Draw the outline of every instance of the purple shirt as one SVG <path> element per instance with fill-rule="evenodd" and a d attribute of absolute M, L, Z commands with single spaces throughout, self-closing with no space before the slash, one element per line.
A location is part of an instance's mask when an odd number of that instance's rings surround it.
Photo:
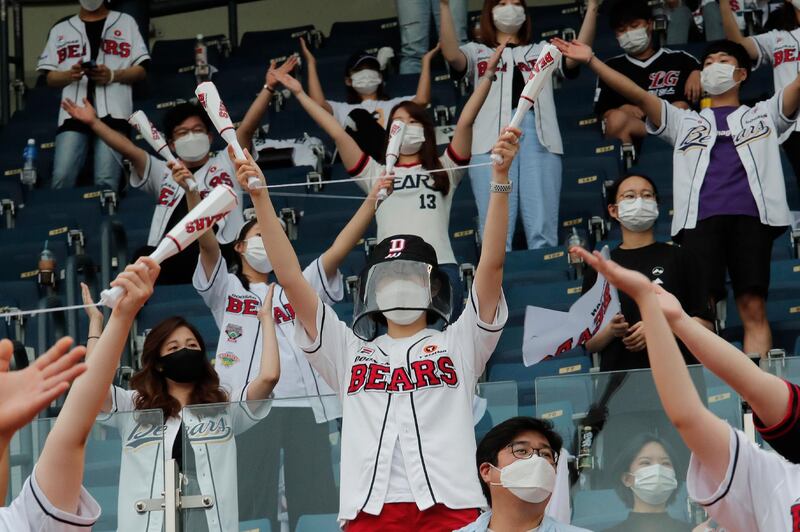
<path fill-rule="evenodd" d="M 759 218 L 759 212 L 750 188 L 746 171 L 736 150 L 727 122 L 727 118 L 737 107 L 731 106 L 712 108 L 715 117 L 717 129 L 717 137 L 710 154 L 710 160 L 700 192 L 699 203 L 698 221 L 717 215 L 744 215 Z"/>

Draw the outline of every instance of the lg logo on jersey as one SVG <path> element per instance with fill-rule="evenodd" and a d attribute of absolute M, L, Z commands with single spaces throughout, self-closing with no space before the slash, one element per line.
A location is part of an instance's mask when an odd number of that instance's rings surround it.
<path fill-rule="evenodd" d="M 399 367 L 392 370 L 389 365 L 375 363 L 369 364 L 356 364 L 352 366 L 348 395 L 352 395 L 363 391 L 370 391 L 396 393 L 405 393 L 431 387 L 439 387 L 445 385 L 452 388 L 458 386 L 458 379 L 452 359 L 448 357 L 441 357 L 436 360 L 427 359 L 412 362 L 410 366 L 413 379 L 405 367 Z"/>

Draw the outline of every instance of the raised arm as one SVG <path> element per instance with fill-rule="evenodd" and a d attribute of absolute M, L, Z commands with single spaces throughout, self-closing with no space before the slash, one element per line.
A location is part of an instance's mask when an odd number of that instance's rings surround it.
<path fill-rule="evenodd" d="M 502 290 L 502 281 L 505 256 L 505 245 L 508 228 L 509 193 L 491 192 L 482 242 L 481 256 L 476 270 L 474 282 L 480 308 L 480 320 L 486 323 L 493 323 Z M 519 149 L 520 130 L 508 127 L 503 131 L 491 153 L 502 155 L 503 164 L 492 164 L 492 181 L 499 184 L 509 184 L 508 172 L 511 164 Z"/>
<path fill-rule="evenodd" d="M 82 106 L 78 106 L 73 100 L 65 99 L 61 104 L 63 109 L 69 113 L 71 117 L 89 126 L 95 135 L 99 137 L 110 147 L 131 161 L 137 173 L 141 176 L 145 174 L 148 157 L 147 152 L 137 146 L 126 136 L 111 128 L 98 118 L 94 108 L 88 99 L 84 98 Z"/>
<path fill-rule="evenodd" d="M 93 305 L 86 307 L 85 311 L 89 320 L 89 325 L 86 344 L 86 354 L 85 359 L 88 361 L 92 355 L 103 331 L 104 323 L 103 313 L 96 307 L 89 288 L 85 283 L 81 283 L 81 292 L 84 305 Z M 113 403 L 111 386 L 109 388 L 101 410 L 103 412 L 108 412 L 112 409 Z"/>
<path fill-rule="evenodd" d="M 237 129 L 237 139 L 241 146 L 249 148 L 252 144 L 252 140 L 255 133 L 258 128 L 263 117 L 267 110 L 277 83 L 276 72 L 289 72 L 297 65 L 297 55 L 292 55 L 277 69 L 276 62 L 272 61 L 265 77 L 265 84 L 249 108 Z"/>
<path fill-rule="evenodd" d="M 591 254 L 580 247 L 570 250 L 579 253 L 586 263 L 605 276 L 612 284 L 632 297 L 638 305 L 644 325 L 648 354 L 657 391 L 667 416 L 679 432 L 684 442 L 708 469 L 715 482 L 720 483 L 725 476 L 729 460 L 729 442 L 730 426 L 706 408 L 694 385 L 656 294 L 656 286 L 640 273 L 625 269 L 612 261 L 603 260 L 598 252 Z"/>
<path fill-rule="evenodd" d="M 726 39 L 737 43 L 743 46 L 751 58 L 755 60 L 759 56 L 758 46 L 754 39 L 744 36 L 739 27 L 734 13 L 729 0 L 719 0 L 720 8 L 722 16 L 722 24 Z"/>
<path fill-rule="evenodd" d="M 443 55 L 445 59 L 453 70 L 457 72 L 464 72 L 467 67 L 467 59 L 465 54 L 460 50 L 458 37 L 456 33 L 455 26 L 449 4 L 449 0 L 440 0 L 440 42 Z"/>
<path fill-rule="evenodd" d="M 200 260 L 207 280 L 212 278 L 211 277 L 220 255 L 220 246 L 214 231 L 206 231 L 198 240 L 200 251 Z M 191 211 L 202 200 L 199 191 L 191 191 L 186 184 L 186 180 L 194 175 L 182 164 L 167 163 L 171 170 L 173 179 L 184 189 L 188 210 Z"/>
<path fill-rule="evenodd" d="M 467 158 L 471 154 L 473 130 L 473 125 L 491 89 L 495 72 L 507 43 L 503 43 L 497 48 L 487 64 L 487 69 L 462 109 L 457 122 L 451 145 L 459 156 Z"/>
<path fill-rule="evenodd" d="M 552 41 L 559 49 L 566 58 L 588 65 L 608 87 L 643 110 L 651 122 L 657 127 L 661 126 L 661 99 L 638 86 L 635 82 L 607 65 L 597 58 L 590 47 L 576 40 L 569 42 L 557 38 Z"/>
<path fill-rule="evenodd" d="M 0 441 L 0 506 L 4 505 L 7 495 L 7 491 L 9 479 L 10 465 L 10 459 L 8 447 L 9 442 Z"/>
<path fill-rule="evenodd" d="M 247 185 L 249 178 L 254 176 L 266 183 L 263 173 L 250 155 L 248 150 L 244 150 L 249 160 L 234 160 L 237 171 L 237 179 L 244 190 L 249 190 L 255 209 L 264 245 L 278 281 L 284 290 L 290 303 L 296 312 L 296 317 L 304 327 L 309 337 L 317 339 L 316 318 L 318 295 L 305 278 L 294 250 L 280 223 L 270 199 L 267 189 L 249 189 Z"/>
<path fill-rule="evenodd" d="M 334 242 L 322 255 L 321 262 L 326 277 L 333 278 L 347 255 L 361 239 L 372 221 L 376 210 L 376 201 L 379 189 L 386 189 L 390 193 L 393 182 L 393 178 L 383 178 L 376 181 L 373 189 L 347 224 L 337 236 Z"/>
<path fill-rule="evenodd" d="M 707 369 L 716 375 L 743 397 L 766 426 L 775 425 L 783 419 L 789 398 L 788 387 L 777 377 L 761 370 L 748 356 L 719 336 L 705 327 L 696 319 L 687 314 L 673 295 L 659 287 L 655 290 L 660 304 L 672 330 L 675 334 Z"/>
<path fill-rule="evenodd" d="M 125 288 L 125 294 L 115 307 L 107 325 L 96 345 L 94 355 L 87 365 L 86 373 L 76 380 L 48 437 L 36 467 L 36 480 L 49 501 L 58 508 L 71 513 L 77 512 L 82 481 L 86 446 L 89 433 L 106 399 L 131 327 L 137 313 L 153 292 L 153 285 L 161 267 L 150 258 L 140 258 L 136 264 L 130 265 L 110 285 Z"/>
<path fill-rule="evenodd" d="M 300 41 L 301 51 L 307 67 L 308 85 L 308 93 L 310 97 L 328 113 L 333 114 L 333 110 L 325 97 L 319 77 L 317 67 L 316 59 L 308 48 L 304 37 L 300 37 Z"/>
<path fill-rule="evenodd" d="M 264 302 L 258 313 L 258 318 L 261 324 L 262 334 L 262 346 L 261 361 L 259 373 L 254 380 L 250 382 L 247 388 L 247 400 L 263 400 L 269 398 L 280 377 L 280 354 L 276 335 L 272 304 L 275 283 L 271 283 L 266 296 Z"/>
<path fill-rule="evenodd" d="M 588 0 L 586 7 L 586 11 L 576 40 L 590 47 L 592 46 L 596 35 L 597 19 L 599 4 L 599 0 Z M 573 59 L 567 58 L 565 62 L 567 68 L 572 69 L 580 65 Z"/>
<path fill-rule="evenodd" d="M 335 142 L 343 163 L 347 169 L 357 165 L 363 154 L 362 150 L 355 141 L 338 122 L 333 115 L 324 109 L 307 94 L 303 91 L 300 83 L 287 73 L 279 73 L 277 77 L 280 83 L 292 92 L 309 115 Z"/>
<path fill-rule="evenodd" d="M 421 72 L 419 78 L 416 94 L 412 101 L 424 107 L 430 103 L 431 97 L 431 85 L 432 81 L 431 68 L 431 63 L 433 59 L 439 52 L 441 48 L 440 42 L 434 48 L 423 55 L 421 63 Z"/>
<path fill-rule="evenodd" d="M 798 105 L 800 105 L 800 73 L 798 73 L 797 77 L 783 89 L 783 112 L 785 116 L 790 117 L 794 116 L 798 109 Z"/>

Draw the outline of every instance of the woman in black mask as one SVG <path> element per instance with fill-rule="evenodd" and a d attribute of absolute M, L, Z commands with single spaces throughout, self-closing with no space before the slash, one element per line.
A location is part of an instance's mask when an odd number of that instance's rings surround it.
<path fill-rule="evenodd" d="M 212 494 L 216 503 L 214 510 L 191 515 L 197 522 L 185 529 L 223 532 L 238 527 L 238 516 L 235 435 L 247 430 L 267 416 L 271 402 L 259 401 L 270 397 L 280 375 L 280 364 L 271 306 L 266 306 L 258 315 L 264 333 L 259 375 L 242 390 L 229 390 L 220 386 L 219 377 L 210 362 L 203 339 L 196 328 L 182 317 L 176 316 L 165 319 L 151 329 L 145 339 L 141 357 L 141 369 L 132 377 L 129 391 L 112 385 L 102 411 L 113 414 L 136 411 L 137 415 L 113 415 L 104 423 L 117 426 L 122 439 L 123 451 L 120 476 L 127 485 L 119 488 L 118 531 L 161 531 L 161 513 L 137 514 L 133 508 L 136 500 L 158 497 L 163 485 L 161 460 L 175 459 L 188 480 L 189 488 Z M 94 307 L 88 310 L 90 324 L 87 346 L 87 360 L 103 327 L 103 315 Z M 200 405 L 230 402 L 230 397 L 246 397 L 248 403 L 205 408 L 184 408 Z M 154 421 L 154 416 L 142 411 L 162 410 L 163 427 Z M 84 302 L 92 302 L 88 289 L 84 284 Z M 217 474 L 213 482 L 206 482 L 210 475 L 202 474 L 212 470 Z M 272 297 L 273 284 L 269 289 L 268 298 Z M 185 456 L 184 448 L 194 451 Z M 147 445 L 156 442 L 164 445 Z M 141 478 L 147 482 L 135 482 Z"/>

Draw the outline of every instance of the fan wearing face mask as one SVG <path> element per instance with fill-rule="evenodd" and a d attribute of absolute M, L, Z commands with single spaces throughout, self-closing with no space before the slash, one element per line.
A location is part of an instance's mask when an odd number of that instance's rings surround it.
<path fill-rule="evenodd" d="M 152 217 L 147 246 L 135 252 L 135 256 L 147 255 L 154 250 L 165 233 L 184 217 L 188 211 L 184 188 L 186 177 L 193 177 L 203 197 L 220 184 L 231 186 L 240 197 L 238 208 L 217 223 L 216 235 L 220 244 L 230 244 L 237 236 L 243 224 L 241 192 L 234 178 L 234 170 L 228 154 L 223 150 L 216 153 L 211 151 L 214 128 L 205 110 L 200 105 L 189 103 L 178 104 L 164 115 L 162 130 L 168 141 L 168 145 L 181 164 L 169 166 L 163 159 L 140 148 L 126 136 L 117 132 L 98 119 L 94 108 L 87 100 L 82 107 L 67 99 L 62 105 L 68 114 L 87 126 L 100 138 L 130 161 L 134 170 L 130 177 L 130 185 L 153 196 L 156 202 Z M 276 71 L 289 71 L 295 67 L 298 58 L 291 56 L 280 68 L 273 62 L 268 69 L 264 84 L 237 128 L 237 139 L 242 146 L 250 146 L 255 132 L 268 107 L 276 86 Z M 159 284 L 182 284 L 190 282 L 199 252 L 197 244 L 192 244 L 189 248 L 163 262 Z"/>
<path fill-rule="evenodd" d="M 450 212 L 455 191 L 466 171 L 454 168 L 469 163 L 474 121 L 490 90 L 491 80 L 483 79 L 462 109 L 450 144 L 440 157 L 437 151 L 436 134 L 432 120 L 425 108 L 412 101 L 404 101 L 393 107 L 387 116 L 387 124 L 400 119 L 406 126 L 394 171 L 392 193 L 376 210 L 377 235 L 379 241 L 395 234 L 414 234 L 420 236 L 435 249 L 441 270 L 448 275 L 453 293 L 453 320 L 460 314 L 464 296 L 458 265 L 449 237 Z M 303 92 L 299 82 L 287 75 L 281 77 L 281 82 L 294 93 L 306 111 L 335 142 L 343 163 L 357 184 L 368 193 L 386 172 L 386 167 L 379 162 L 383 157 L 376 159 L 363 150 L 332 116 L 327 113 L 308 95 Z M 493 72 L 496 68 L 503 52 L 502 45 L 489 60 L 486 68 Z M 389 127 L 380 131 L 381 151 L 385 155 L 389 139 Z"/>
<path fill-rule="evenodd" d="M 659 206 L 656 186 L 649 177 L 639 174 L 630 174 L 617 179 L 607 190 L 609 215 L 619 223 L 622 236 L 622 243 L 611 251 L 611 258 L 623 266 L 640 272 L 678 297 L 691 316 L 705 327 L 712 329 L 714 317 L 710 302 L 710 295 L 702 276 L 697 275 L 698 267 L 697 261 L 691 253 L 679 246 L 656 241 L 654 227 L 659 215 Z M 607 325 L 596 333 L 585 345 L 587 351 L 600 353 L 600 371 L 613 371 L 649 367 L 644 330 L 637 307 L 629 297 L 620 293 L 621 312 Z M 583 290 L 587 292 L 594 284 L 597 278 L 595 270 L 587 269 L 583 281 Z M 683 345 L 682 350 L 688 363 L 698 363 Z"/>
<path fill-rule="evenodd" d="M 653 35 L 654 21 L 652 11 L 646 0 L 617 0 L 610 8 L 608 16 L 610 25 L 624 54 L 610 58 L 605 62 L 611 67 L 627 76 L 642 88 L 680 108 L 687 109 L 698 101 L 701 93 L 700 82 L 700 65 L 696 58 L 686 52 L 657 47 Z M 604 133 L 609 138 L 618 139 L 625 144 L 636 144 L 637 149 L 641 140 L 647 135 L 644 111 L 631 101 L 612 89 L 599 78 L 595 95 L 595 113 L 603 122 Z"/>
<path fill-rule="evenodd" d="M 346 92 L 346 101 L 327 100 L 320 81 L 315 57 L 306 44 L 305 39 L 301 38 L 300 42 L 302 54 L 308 70 L 308 95 L 323 109 L 334 116 L 336 120 L 352 137 L 363 151 L 379 161 L 383 161 L 385 153 L 382 141 L 382 130 L 386 128 L 391 121 L 387 119 L 392 108 L 404 101 L 412 101 L 424 107 L 430 102 L 431 88 L 431 61 L 439 51 L 439 45 L 422 56 L 421 69 L 416 94 L 402 97 L 390 97 L 386 88 L 382 64 L 376 55 L 362 50 L 354 53 L 347 61 L 344 74 L 344 88 Z"/>
<path fill-rule="evenodd" d="M 516 417 L 507 420 L 492 428 L 478 444 L 475 456 L 482 489 L 490 508 L 475 521 L 455 532 L 510 532 L 525 531 L 548 532 L 589 532 L 584 529 L 559 522 L 548 515 L 546 509 L 556 486 L 556 467 L 562 447 L 562 439 L 549 421 L 528 417 Z"/>
<path fill-rule="evenodd" d="M 490 162 L 490 149 L 501 128 L 510 122 L 531 70 L 546 41 L 532 42 L 533 27 L 537 22 L 529 15 L 525 0 L 484 0 L 480 19 L 479 40 L 459 45 L 448 0 L 440 0 L 441 23 L 440 30 L 442 53 L 455 75 L 464 77 L 474 89 L 487 77 L 492 83 L 485 104 L 476 117 L 471 145 L 472 165 Z M 511 170 L 511 179 L 516 187 L 510 198 L 509 233 L 506 247 L 510 252 L 517 216 L 522 218 L 527 246 L 531 249 L 558 245 L 558 212 L 561 183 L 563 146 L 556 114 L 552 81 L 548 81 L 520 125 L 523 133 L 520 155 Z M 489 166 L 470 168 L 470 179 L 478 210 L 481 229 L 485 223 L 490 195 L 489 187 L 491 171 Z M 589 0 L 578 38 L 589 45 L 594 40 L 598 1 Z M 558 66 L 558 76 L 577 77 L 577 63 L 568 59 Z M 499 69 L 489 69 L 488 64 L 500 46 L 504 46 Z"/>
<path fill-rule="evenodd" d="M 130 128 L 127 119 L 132 112 L 132 85 L 145 79 L 150 59 L 146 44 L 134 19 L 129 15 L 111 10 L 103 0 L 81 0 L 78 14 L 60 21 L 51 28 L 45 48 L 38 60 L 37 70 L 45 75 L 48 87 L 62 88 L 62 100 L 88 101 L 97 108 L 97 114 L 105 126 L 124 136 L 130 135 Z M 52 188 L 73 188 L 83 169 L 90 147 L 93 154 L 93 168 L 91 172 L 95 185 L 117 191 L 122 173 L 121 157 L 118 149 L 108 143 L 85 123 L 70 116 L 65 109 L 61 109 L 58 118 L 58 131 L 56 137 L 52 181 Z"/>
<path fill-rule="evenodd" d="M 221 408 L 217 414 L 205 409 L 202 415 L 196 410 L 184 410 L 186 406 L 243 401 L 261 401 L 271 397 L 281 372 L 281 364 L 271 315 L 258 316 L 264 329 L 264 341 L 259 353 L 260 365 L 251 381 L 238 390 L 224 387 L 209 359 L 204 341 L 197 329 L 181 316 L 168 317 L 154 326 L 145 337 L 141 358 L 141 368 L 130 380 L 130 390 L 111 385 L 102 407 L 102 412 L 115 414 L 135 411 L 162 410 L 164 427 L 153 427 L 147 412 L 140 416 L 122 414 L 99 419 L 103 423 L 116 426 L 123 439 L 117 529 L 121 532 L 156 532 L 162 530 L 162 513 L 138 513 L 135 509 L 136 501 L 163 496 L 159 487 L 164 485 L 163 469 L 156 466 L 163 460 L 175 459 L 191 491 L 213 496 L 214 508 L 185 516 L 184 529 L 222 532 L 239 528 L 239 506 L 237 498 L 236 437 L 208 446 L 210 427 L 227 426 L 237 436 L 265 418 L 270 411 L 268 403 L 256 402 Z M 92 360 L 94 349 L 103 330 L 103 315 L 95 306 L 86 310 L 90 320 L 86 360 Z M 163 436 L 163 446 L 142 442 L 142 435 L 154 430 Z M 84 302 L 92 303 L 88 288 L 83 284 Z M 186 449 L 191 449 L 192 455 L 187 457 Z"/>
<path fill-rule="evenodd" d="M 578 42 L 567 43 L 559 39 L 554 41 L 564 54 L 588 64 L 609 86 L 647 111 L 648 131 L 674 146 L 673 157 L 673 195 L 674 211 L 671 230 L 673 238 L 696 256 L 714 301 L 719 301 L 726 296 L 726 277 L 729 273 L 744 331 L 744 351 L 765 356 L 772 345 L 771 331 L 766 315 L 766 301 L 770 276 L 770 262 L 773 240 L 792 224 L 793 219 L 787 203 L 786 190 L 779 154 L 779 136 L 794 128 L 800 99 L 800 76 L 773 96 L 752 106 L 742 105 L 739 94 L 741 83 L 747 79 L 751 64 L 747 51 L 740 45 L 729 40 L 710 44 L 704 53 L 701 80 L 704 91 L 710 95 L 710 106 L 700 112 L 679 109 L 639 87 L 632 81 L 595 58 L 592 49 Z"/>
<path fill-rule="evenodd" d="M 675 456 L 667 442 L 651 434 L 638 434 L 619 453 L 612 469 L 617 476 L 618 483 L 615 487 L 618 494 L 630 511 L 626 520 L 608 529 L 607 532 L 690 532 L 693 528 L 690 524 L 675 519 L 667 513 L 667 508 L 675 499 L 678 483 L 675 468 Z"/>
<path fill-rule="evenodd" d="M 476 383 L 496 346 L 507 317 L 507 308 L 502 290 L 505 239 L 508 228 L 508 170 L 517 152 L 520 130 L 507 128 L 493 149 L 504 161 L 494 166 L 492 192 L 481 254 L 470 296 L 460 317 L 441 332 L 429 326 L 438 320 L 449 320 L 451 301 L 448 279 L 438 266 L 436 249 L 417 235 L 397 234 L 383 240 L 373 250 L 359 280 L 358 296 L 354 304 L 352 328 L 340 320 L 331 306 L 325 304 L 303 274 L 294 251 L 271 204 L 268 189 L 250 189 L 268 255 L 288 301 L 296 313 L 295 340 L 305 356 L 342 401 L 341 472 L 339 520 L 348 532 L 383 530 L 423 530 L 431 532 L 449 532 L 474 521 L 485 502 L 474 469 L 464 466 L 473 460 L 475 449 L 472 407 Z M 237 161 L 239 182 L 263 175 L 252 159 Z"/>
<path fill-rule="evenodd" d="M 768 30 L 772 24 L 774 29 L 761 34 L 745 37 L 739 27 L 732 9 L 730 0 L 720 0 L 719 4 L 723 16 L 722 20 L 726 38 L 742 45 L 757 68 L 767 65 L 772 67 L 775 92 L 793 83 L 798 73 L 798 57 L 800 57 L 800 0 L 784 0 L 778 9 L 774 10 L 766 27 Z M 796 126 L 780 136 L 783 150 L 790 162 L 798 184 L 800 184 L 800 126 Z"/>

